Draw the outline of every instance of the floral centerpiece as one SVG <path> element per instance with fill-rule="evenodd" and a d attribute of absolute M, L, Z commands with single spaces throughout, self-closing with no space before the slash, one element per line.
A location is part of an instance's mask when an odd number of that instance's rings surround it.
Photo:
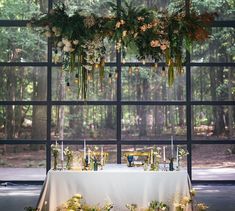
<path fill-rule="evenodd" d="M 66 167 L 69 171 L 71 169 L 73 160 L 73 151 L 69 149 L 71 148 L 67 147 L 66 147 L 64 151 L 64 155 L 66 156 Z"/>
<path fill-rule="evenodd" d="M 110 211 L 113 207 L 112 203 L 104 203 L 106 204 L 102 207 L 97 205 L 98 206 L 92 206 L 87 204 L 81 194 L 75 194 L 73 197 L 61 205 L 62 206 L 57 207 L 57 211 L 91 211 Z"/>
<path fill-rule="evenodd" d="M 180 169 L 180 164 L 183 158 L 187 156 L 189 154 L 187 150 L 187 149 L 184 148 L 180 146 L 176 146 L 178 147 L 178 160 L 177 158 L 178 162 L 177 166 L 178 164 L 178 169 Z"/>
<path fill-rule="evenodd" d="M 51 37 L 54 43 L 55 54 L 61 53 L 63 69 L 67 86 L 70 86 L 71 73 L 75 72 L 75 75 L 79 89 L 79 95 L 86 100 L 87 95 L 88 81 L 93 79 L 95 69 L 99 71 L 101 83 L 104 76 L 105 56 L 106 52 L 104 40 L 108 39 L 114 42 L 117 51 L 121 51 L 124 62 L 126 54 L 129 49 L 136 49 L 136 55 L 137 59 L 144 62 L 149 58 L 155 61 L 155 64 L 164 58 L 168 67 L 168 82 L 170 86 L 173 85 L 175 70 L 180 73 L 183 71 L 184 58 L 183 57 L 183 50 L 185 46 L 189 49 L 193 41 L 200 42 L 209 38 L 209 28 L 210 24 L 214 19 L 215 14 L 209 13 L 197 14 L 194 10 L 187 13 L 185 8 L 179 8 L 175 13 L 171 14 L 166 10 L 162 11 L 155 9 L 136 6 L 134 2 L 130 3 L 125 2 L 121 5 L 117 5 L 113 3 L 109 3 L 115 15 L 108 17 L 99 17 L 94 14 L 87 16 L 82 15 L 82 10 L 76 11 L 71 17 L 66 11 L 66 7 L 62 4 L 58 5 L 48 13 L 36 18 L 32 19 L 28 25 L 38 26 L 43 27 L 43 32 L 47 37 Z"/>
<path fill-rule="evenodd" d="M 60 150 L 57 144 L 57 142 L 54 146 L 54 144 L 51 145 L 51 149 L 54 160 L 53 170 L 57 170 L 58 158 Z"/>

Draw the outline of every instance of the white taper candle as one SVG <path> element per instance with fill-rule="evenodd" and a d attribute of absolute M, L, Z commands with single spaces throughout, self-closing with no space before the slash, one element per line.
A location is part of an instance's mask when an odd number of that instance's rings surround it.
<path fill-rule="evenodd" d="M 63 142 L 62 140 L 61 147 L 61 161 L 64 161 L 64 151 L 63 146 Z"/>
<path fill-rule="evenodd" d="M 166 159 L 165 154 L 165 148 L 167 147 L 163 146 L 163 159 L 165 163 Z"/>

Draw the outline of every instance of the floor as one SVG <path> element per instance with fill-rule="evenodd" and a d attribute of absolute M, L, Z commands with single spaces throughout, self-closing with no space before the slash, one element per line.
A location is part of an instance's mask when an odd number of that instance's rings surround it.
<path fill-rule="evenodd" d="M 30 206 L 35 207 L 41 190 L 42 185 L 16 185 L 12 183 L 7 184 L 3 182 L 0 187 L 0 211 L 24 211 L 24 208 Z M 235 185 L 196 185 L 193 187 L 197 190 L 196 202 L 202 202 L 206 203 L 209 207 L 208 211 L 235 211 L 235 199 L 234 201 L 235 193 Z"/>

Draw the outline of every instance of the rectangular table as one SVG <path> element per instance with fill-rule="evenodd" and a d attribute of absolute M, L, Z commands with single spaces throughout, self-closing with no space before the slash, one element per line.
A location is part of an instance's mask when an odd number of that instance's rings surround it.
<path fill-rule="evenodd" d="M 190 195 L 191 182 L 186 171 L 160 171 L 156 172 L 152 171 L 144 171 L 140 168 L 124 168 L 123 165 L 114 165 L 116 167 L 100 171 L 56 171 L 50 170 L 47 175 L 38 204 L 39 210 L 43 210 L 56 211 L 56 208 L 78 193 L 82 195 L 88 204 L 99 204 L 101 205 L 108 201 L 114 204 L 113 210 L 121 211 L 128 210 L 125 207 L 126 204 L 138 204 L 138 207 L 147 207 L 150 201 L 154 200 L 161 201 L 170 206 L 170 210 L 174 210 L 174 202 L 178 202 L 182 197 Z M 191 210 L 191 206 L 188 206 L 187 210 Z M 45 207 L 45 200 L 47 205 Z"/>

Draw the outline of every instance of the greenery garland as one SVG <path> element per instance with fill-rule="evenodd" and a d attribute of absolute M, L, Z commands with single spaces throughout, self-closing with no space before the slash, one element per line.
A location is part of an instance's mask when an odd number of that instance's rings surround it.
<path fill-rule="evenodd" d="M 179 8 L 177 12 L 171 14 L 167 11 L 160 11 L 133 5 L 126 2 L 120 6 L 110 2 L 109 4 L 116 15 L 108 17 L 99 17 L 93 13 L 88 16 L 82 15 L 82 11 L 76 11 L 71 17 L 67 14 L 64 4 L 58 5 L 48 13 L 30 21 L 29 26 L 36 26 L 43 27 L 43 32 L 45 36 L 53 38 L 56 55 L 60 50 L 62 54 L 63 71 L 66 73 L 65 80 L 68 87 L 70 84 L 70 77 L 72 72 L 76 72 L 76 76 L 79 89 L 79 94 L 83 99 L 87 99 L 88 80 L 93 79 L 95 70 L 98 69 L 101 83 L 104 77 L 105 55 L 106 51 L 104 41 L 107 38 L 115 43 L 116 50 L 122 52 L 122 57 L 124 62 L 127 51 L 131 48 L 136 50 L 136 56 L 138 60 L 145 62 L 146 59 L 150 59 L 157 63 L 160 61 L 165 60 L 168 67 L 168 83 L 171 87 L 174 81 L 175 70 L 181 74 L 183 70 L 183 50 L 185 46 L 189 49 L 193 41 L 201 42 L 206 40 L 209 36 L 209 28 L 210 24 L 214 19 L 216 13 L 208 13 L 198 14 L 194 11 L 190 11 L 187 15 L 184 8 Z"/>

